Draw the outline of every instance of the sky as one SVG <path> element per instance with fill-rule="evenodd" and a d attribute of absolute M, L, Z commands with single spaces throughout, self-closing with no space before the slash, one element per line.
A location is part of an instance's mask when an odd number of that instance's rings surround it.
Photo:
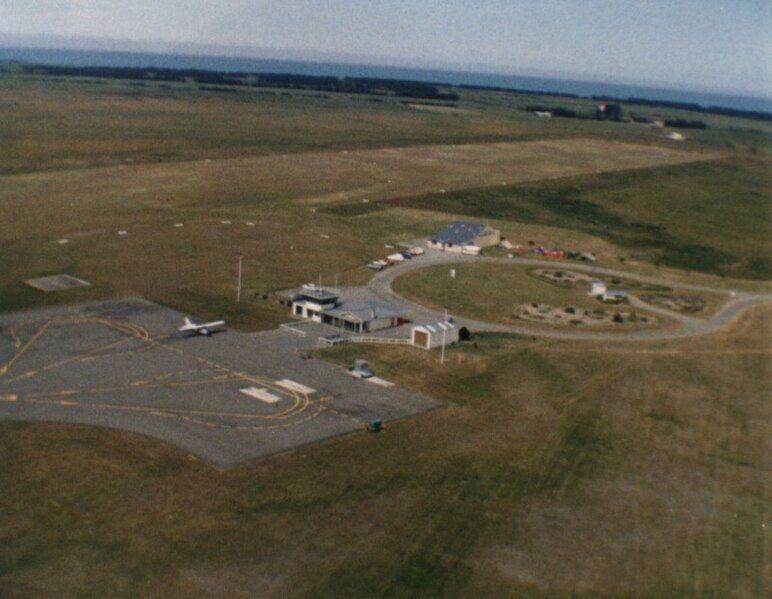
<path fill-rule="evenodd" d="M 221 46 L 251 47 L 352 55 L 359 59 L 371 57 L 374 64 L 447 68 L 455 67 L 509 74 L 535 74 L 584 77 L 615 82 L 627 81 L 772 96 L 772 0 L 461 0 L 0 0 L 0 32 L 6 34 L 120 39 L 140 45 L 155 42 L 207 44 Z"/>

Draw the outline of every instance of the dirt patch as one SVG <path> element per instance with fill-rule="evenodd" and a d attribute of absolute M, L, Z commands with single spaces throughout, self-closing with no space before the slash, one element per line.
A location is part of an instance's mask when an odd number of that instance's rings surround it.
<path fill-rule="evenodd" d="M 640 299 L 648 304 L 658 307 L 681 313 L 697 313 L 703 311 L 706 305 L 705 299 L 694 295 L 680 295 L 652 294 L 640 295 Z"/>
<path fill-rule="evenodd" d="M 662 297 L 669 297 L 661 295 L 672 290 L 668 287 L 660 285 L 646 283 L 634 280 L 600 275 L 595 275 L 583 272 L 560 269 L 539 268 L 528 271 L 530 275 L 549 283 L 563 287 L 572 288 L 581 288 L 590 289 L 593 282 L 600 281 L 611 287 L 620 288 L 630 291 L 642 291 L 659 292 Z"/>
<path fill-rule="evenodd" d="M 476 111 L 449 106 L 424 104 L 410 103 L 406 105 L 413 109 L 431 112 L 453 114 L 466 114 L 473 113 Z"/>
<path fill-rule="evenodd" d="M 627 309 L 597 309 L 593 310 L 577 308 L 572 306 L 557 307 L 541 303 L 532 303 L 518 306 L 514 309 L 512 316 L 515 319 L 561 326 L 573 326 L 626 325 L 634 324 L 650 325 L 657 324 L 657 320 L 652 315 L 642 315 L 633 310 Z"/>

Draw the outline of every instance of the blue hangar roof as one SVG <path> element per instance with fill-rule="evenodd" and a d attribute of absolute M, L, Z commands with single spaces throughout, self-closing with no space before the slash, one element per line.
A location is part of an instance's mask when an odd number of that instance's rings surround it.
<path fill-rule="evenodd" d="M 486 225 L 478 223 L 474 223 L 461 221 L 454 221 L 430 239 L 433 241 L 456 245 L 466 245 L 473 244 L 476 238 L 486 230 Z"/>

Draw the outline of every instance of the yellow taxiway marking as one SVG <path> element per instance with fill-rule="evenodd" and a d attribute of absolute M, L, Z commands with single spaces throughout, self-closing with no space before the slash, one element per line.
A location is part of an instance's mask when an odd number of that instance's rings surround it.
<path fill-rule="evenodd" d="M 45 331 L 51 323 L 53 321 L 48 321 L 38 329 L 35 333 L 12 357 L 7 364 L 0 368 L 0 376 L 5 375 L 11 367 L 27 350 Z"/>
<path fill-rule="evenodd" d="M 32 403 L 53 403 L 64 406 L 75 406 L 136 411 L 140 411 L 163 417 L 173 417 L 211 427 L 258 430 L 289 427 L 316 417 L 326 409 L 335 413 L 340 413 L 327 406 L 315 405 L 319 408 L 300 420 L 295 418 L 316 404 L 305 394 L 278 387 L 275 382 L 256 375 L 238 371 L 203 357 L 196 356 L 198 361 L 219 372 L 210 379 L 171 382 L 163 380 L 176 374 L 192 373 L 196 370 L 164 374 L 148 380 L 140 380 L 121 386 L 81 390 L 70 389 L 57 392 L 25 395 L 23 400 Z M 157 387 L 171 387 L 240 381 L 239 380 L 263 385 L 280 393 L 282 397 L 290 399 L 290 405 L 279 413 L 263 414 L 178 409 L 155 406 L 130 406 L 104 403 L 86 404 L 66 400 L 44 399 L 78 394 L 99 393 Z M 25 343 L 6 365 L 0 368 L 0 376 L 6 373 L 11 366 L 38 338 L 51 324 L 99 323 L 128 335 L 128 337 L 83 353 L 42 367 L 45 370 L 73 362 L 94 359 L 102 352 L 133 339 L 143 341 L 147 348 L 162 348 L 184 355 L 180 348 L 158 343 L 169 335 L 152 338 L 146 329 L 140 326 L 102 318 L 84 317 L 73 317 L 48 321 Z M 213 416 L 272 421 L 277 424 L 258 426 L 242 426 L 199 419 L 194 416 Z M 0 396 L 3 401 L 17 401 L 16 395 Z M 359 419 L 343 414 L 339 414 L 356 421 Z M 332 396 L 325 396 L 321 401 L 330 400 Z M 34 370 L 30 372 L 23 376 L 34 376 Z M 120 353 L 132 353 L 136 350 Z M 197 369 L 200 373 L 206 369 Z M 104 352 L 103 356 L 112 355 Z"/>
<path fill-rule="evenodd" d="M 18 380 L 27 379 L 31 378 L 37 374 L 37 370 L 31 370 L 25 373 L 6 379 L 5 383 L 10 383 Z"/>
<path fill-rule="evenodd" d="M 98 352 L 106 350 L 136 339 L 133 335 L 132 337 L 126 337 L 102 346 L 90 350 L 81 354 L 46 365 L 42 370 L 48 370 L 74 362 L 84 360 L 95 356 Z"/>
<path fill-rule="evenodd" d="M 204 410 L 196 410 L 176 408 L 167 408 L 155 406 L 151 407 L 137 406 L 129 406 L 116 404 L 98 403 L 88 404 L 93 407 L 122 410 L 155 413 L 157 412 L 172 415 L 185 415 L 190 414 L 194 415 L 211 416 L 228 417 L 248 419 L 265 419 L 267 415 L 250 413 L 228 412 Z"/>
<path fill-rule="evenodd" d="M 157 411 L 150 411 L 150 414 L 157 416 L 166 417 L 175 417 L 175 415 L 170 413 Z"/>

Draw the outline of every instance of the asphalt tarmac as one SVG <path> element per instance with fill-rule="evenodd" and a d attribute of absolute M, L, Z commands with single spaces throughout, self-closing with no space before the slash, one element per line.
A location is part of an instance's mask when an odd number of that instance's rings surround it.
<path fill-rule="evenodd" d="M 0 420 L 33 420 L 88 424 L 132 431 L 171 443 L 215 464 L 226 467 L 354 431 L 366 434 L 365 425 L 369 419 L 380 419 L 387 423 L 439 407 L 440 403 L 395 387 L 385 388 L 349 377 L 344 370 L 321 360 L 300 358 L 297 338 L 283 330 L 252 334 L 226 330 L 209 337 L 187 337 L 177 332 L 184 315 L 137 297 L 0 315 Z M 275 403 L 269 403 L 241 391 L 249 387 Z"/>

